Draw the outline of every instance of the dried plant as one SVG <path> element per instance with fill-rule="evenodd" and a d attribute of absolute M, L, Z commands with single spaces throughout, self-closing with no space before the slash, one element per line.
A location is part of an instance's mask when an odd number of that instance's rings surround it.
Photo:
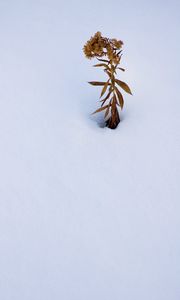
<path fill-rule="evenodd" d="M 104 98 L 100 101 L 102 106 L 93 113 L 94 114 L 105 110 L 105 118 L 106 126 L 114 130 L 118 126 L 120 119 L 118 110 L 118 106 L 122 110 L 124 105 L 124 101 L 123 96 L 119 89 L 119 87 L 123 89 L 126 92 L 132 95 L 131 91 L 128 85 L 124 82 L 116 78 L 117 70 L 126 71 L 119 66 L 121 61 L 122 53 L 122 49 L 123 43 L 121 40 L 113 39 L 102 37 L 101 32 L 97 32 L 90 40 L 88 40 L 83 49 L 85 56 L 89 59 L 95 58 L 101 62 L 93 66 L 96 67 L 103 67 L 106 74 L 107 74 L 108 78 L 107 82 L 92 81 L 88 83 L 94 86 L 102 86 L 102 89 L 100 97 L 104 96 Z"/>

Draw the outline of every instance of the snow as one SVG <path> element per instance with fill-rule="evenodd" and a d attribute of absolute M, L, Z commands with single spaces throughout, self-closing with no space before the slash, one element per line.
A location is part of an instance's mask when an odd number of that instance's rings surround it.
<path fill-rule="evenodd" d="M 75 300 L 108 299 L 139 300 L 180 300 L 180 294 L 180 189 L 179 185 L 180 167 L 180 103 L 179 99 L 180 39 L 179 33 L 180 19 L 180 5 L 178 1 L 115 1 L 92 1 L 88 3 L 80 0 L 74 1 L 40 0 L 22 1 L 0 0 L 0 34 L 1 38 L 0 59 L 0 299 L 5 300 Z M 129 84 L 133 92 L 133 97 L 125 95 L 125 107 L 121 115 L 122 121 L 116 130 L 98 127 L 102 116 L 89 116 L 98 106 L 99 89 L 88 85 L 86 81 L 103 79 L 105 75 L 101 71 L 91 67 L 95 61 L 89 61 L 84 58 L 82 48 L 87 39 L 98 30 L 105 35 L 122 39 L 125 45 L 122 65 L 127 71 L 118 75 Z"/>

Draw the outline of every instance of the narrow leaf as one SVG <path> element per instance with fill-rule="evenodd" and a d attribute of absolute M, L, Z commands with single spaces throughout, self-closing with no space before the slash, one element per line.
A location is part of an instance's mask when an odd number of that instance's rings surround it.
<path fill-rule="evenodd" d="M 123 90 L 132 95 L 132 93 L 128 85 L 124 82 L 117 79 L 115 81 Z"/>
<path fill-rule="evenodd" d="M 109 60 L 102 59 L 96 58 L 100 61 L 109 63 Z"/>
<path fill-rule="evenodd" d="M 93 65 L 93 67 L 102 67 L 102 66 L 106 68 L 108 68 L 108 65 L 107 65 L 103 63 L 99 64 Z"/>
<path fill-rule="evenodd" d="M 101 97 L 102 97 L 106 91 L 109 84 L 109 79 L 104 86 L 102 90 L 100 98 Z"/>
<path fill-rule="evenodd" d="M 89 82 L 88 83 L 94 86 L 102 86 L 106 84 L 106 82 L 102 82 L 93 81 Z"/>
<path fill-rule="evenodd" d="M 118 55 L 123 51 L 121 50 L 116 54 Z"/>
<path fill-rule="evenodd" d="M 105 68 L 104 71 L 108 70 L 111 71 L 111 70 L 107 64 L 103 63 L 99 64 L 93 65 L 93 67 L 104 67 Z"/>
<path fill-rule="evenodd" d="M 117 87 L 115 87 L 115 90 L 118 97 L 120 107 L 121 107 L 122 110 L 124 105 L 124 100 L 122 95 L 120 91 L 119 91 Z"/>
<path fill-rule="evenodd" d="M 101 102 L 106 101 L 109 97 L 112 92 L 113 91 L 109 91 L 109 92 L 105 98 L 99 101 Z"/>
<path fill-rule="evenodd" d="M 92 115 L 96 113 L 100 112 L 104 110 L 109 106 L 107 105 L 98 109 L 94 112 L 93 111 Z"/>
<path fill-rule="evenodd" d="M 110 78 L 111 80 L 112 78 L 112 83 L 115 79 L 115 78 L 113 74 L 108 71 L 106 71 L 106 72 Z"/>
<path fill-rule="evenodd" d="M 123 68 L 119 67 L 117 68 L 124 72 L 126 70 Z"/>

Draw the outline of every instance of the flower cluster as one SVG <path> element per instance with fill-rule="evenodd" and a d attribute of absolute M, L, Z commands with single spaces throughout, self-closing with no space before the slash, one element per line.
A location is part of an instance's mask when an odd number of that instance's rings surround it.
<path fill-rule="evenodd" d="M 123 43 L 121 40 L 105 38 L 106 37 L 102 37 L 101 32 L 97 31 L 99 32 L 94 33 L 96 34 L 88 40 L 83 49 L 85 56 L 89 59 L 95 57 L 99 58 L 97 57 L 107 56 L 110 62 L 117 64 L 119 63 L 120 59 L 120 50 L 118 53 L 117 51 L 122 48 Z"/>

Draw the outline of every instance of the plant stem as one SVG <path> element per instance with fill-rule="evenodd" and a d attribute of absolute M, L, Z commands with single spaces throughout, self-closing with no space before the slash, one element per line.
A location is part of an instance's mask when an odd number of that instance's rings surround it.
<path fill-rule="evenodd" d="M 108 128 L 115 129 L 118 125 L 120 123 L 120 119 L 118 110 L 117 108 L 117 104 L 115 92 L 115 74 L 116 66 L 114 66 L 112 61 L 110 61 L 111 84 L 112 89 L 113 93 L 113 96 L 111 106 L 111 114 L 110 118 L 106 121 L 106 125 Z"/>

